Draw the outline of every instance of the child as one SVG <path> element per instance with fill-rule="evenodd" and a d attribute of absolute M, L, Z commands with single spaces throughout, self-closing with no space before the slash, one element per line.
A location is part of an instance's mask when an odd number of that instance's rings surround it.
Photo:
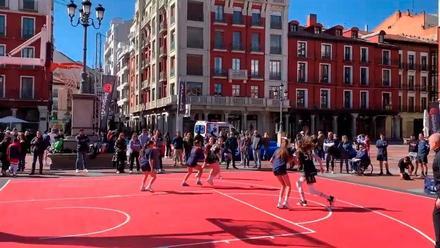
<path fill-rule="evenodd" d="M 153 192 L 152 187 L 152 185 L 156 179 L 156 174 L 154 169 L 154 161 L 152 158 L 153 148 L 154 142 L 152 141 L 148 141 L 140 151 L 139 156 L 139 160 L 141 167 L 141 169 L 144 174 L 141 187 L 141 191 L 148 191 Z M 148 176 L 151 176 L 151 179 L 149 183 L 145 188 L 145 186 Z"/>
<path fill-rule="evenodd" d="M 209 140 L 208 143 L 205 147 L 204 155 L 205 157 L 204 163 L 202 167 L 203 169 L 207 168 L 211 168 L 212 169 L 207 180 L 207 182 L 211 185 L 213 185 L 213 179 L 220 175 L 220 168 L 218 155 L 220 151 L 220 147 L 219 149 L 215 144 L 215 140 L 212 136 Z"/>
<path fill-rule="evenodd" d="M 286 138 L 282 138 L 281 147 L 276 151 L 270 161 L 271 161 L 274 175 L 275 175 L 282 186 L 280 191 L 278 201 L 277 208 L 282 209 L 289 209 L 288 201 L 291 191 L 291 183 L 289 177 L 287 173 L 287 164 L 291 162 L 292 157 L 289 153 L 288 148 L 288 141 Z"/>
<path fill-rule="evenodd" d="M 9 145 L 7 149 L 7 157 L 10 164 L 9 171 L 13 174 L 11 175 L 15 177 L 17 173 L 18 169 L 19 161 L 20 163 L 21 153 L 20 142 L 18 138 L 16 136 L 12 144 Z"/>
<path fill-rule="evenodd" d="M 193 170 L 197 170 L 198 172 L 196 176 L 197 180 L 197 182 L 196 180 L 197 185 L 202 185 L 201 181 L 200 179 L 203 172 L 203 170 L 202 166 L 198 164 L 199 161 L 203 161 L 204 156 L 200 141 L 196 140 L 194 142 L 194 146 L 186 162 L 187 170 L 187 174 L 186 174 L 182 183 L 182 186 L 189 186 L 186 181 L 187 181 L 190 175 L 192 174 Z"/>
<path fill-rule="evenodd" d="M 312 154 L 312 152 L 314 145 L 309 137 L 304 137 L 298 148 L 297 155 L 300 162 L 304 167 L 304 174 L 300 176 L 297 182 L 297 187 L 300 194 L 300 200 L 298 204 L 302 206 L 307 206 L 307 202 L 304 195 L 302 184 L 305 180 L 307 182 L 310 193 L 324 198 L 329 202 L 330 207 L 332 206 L 334 201 L 334 196 L 328 195 L 318 191 L 313 187 L 316 182 L 315 176 L 317 175 L 317 171 L 314 164 L 313 159 L 315 158 L 318 162 L 322 173 L 324 170 L 321 159 L 316 155 Z"/>

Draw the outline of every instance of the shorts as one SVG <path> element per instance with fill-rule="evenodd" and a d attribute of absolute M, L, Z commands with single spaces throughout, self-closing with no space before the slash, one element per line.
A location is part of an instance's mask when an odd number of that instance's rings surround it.
<path fill-rule="evenodd" d="M 428 156 L 426 155 L 417 155 L 417 159 L 416 161 L 420 163 L 428 163 Z"/>
<path fill-rule="evenodd" d="M 193 168 L 198 166 L 198 164 L 190 165 L 192 164 L 186 164 L 187 167 Z"/>
<path fill-rule="evenodd" d="M 387 156 L 388 155 L 377 155 L 377 160 L 379 161 L 383 161 L 387 162 L 388 161 Z"/>
<path fill-rule="evenodd" d="M 413 161 L 417 159 L 417 152 L 409 152 L 408 156 L 410 157 L 411 161 Z"/>
<path fill-rule="evenodd" d="M 287 175 L 287 171 L 285 170 L 277 170 L 273 171 L 273 174 L 276 176 L 282 176 Z"/>
<path fill-rule="evenodd" d="M 141 166 L 142 173 L 143 172 L 151 172 L 151 167 L 148 165 L 144 165 L 146 166 Z"/>
<path fill-rule="evenodd" d="M 304 175 L 305 179 L 306 179 L 306 183 L 308 184 L 312 184 L 316 183 L 316 180 L 315 175 Z"/>

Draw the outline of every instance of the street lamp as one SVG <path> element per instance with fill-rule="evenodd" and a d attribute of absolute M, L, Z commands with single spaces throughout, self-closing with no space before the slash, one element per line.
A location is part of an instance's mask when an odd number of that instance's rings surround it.
<path fill-rule="evenodd" d="M 287 99 L 288 95 L 288 91 L 286 90 L 284 90 L 284 86 L 285 85 L 281 84 L 277 87 L 279 88 L 275 90 L 275 98 L 279 98 L 278 99 L 280 103 L 280 115 L 279 126 L 279 130 L 278 128 L 279 135 L 282 135 L 283 129 L 283 102 Z"/>
<path fill-rule="evenodd" d="M 73 27 L 77 27 L 81 24 L 84 28 L 83 47 L 83 70 L 81 76 L 82 80 L 80 86 L 80 93 L 90 93 L 90 83 L 88 79 L 86 67 L 87 59 L 87 32 L 89 25 L 96 29 L 100 28 L 103 18 L 104 18 L 105 8 L 100 4 L 95 8 L 96 14 L 96 20 L 99 22 L 96 26 L 94 19 L 90 17 L 92 4 L 89 0 L 82 0 L 82 7 L 79 11 L 80 15 L 76 22 L 74 20 L 75 14 L 77 7 L 73 0 L 71 2 L 67 6 L 68 15 L 70 18 L 70 22 Z"/>

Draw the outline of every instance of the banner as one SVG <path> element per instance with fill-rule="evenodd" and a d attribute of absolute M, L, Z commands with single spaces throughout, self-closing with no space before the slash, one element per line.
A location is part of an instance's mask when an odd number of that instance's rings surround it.
<path fill-rule="evenodd" d="M 431 123 L 430 127 L 431 133 L 440 131 L 440 127 L 439 104 L 438 102 L 432 102 L 430 105 L 429 113 L 430 125 Z"/>
<path fill-rule="evenodd" d="M 179 85 L 178 102 L 178 113 L 181 114 L 185 114 L 186 104 L 186 82 L 181 81 Z"/>
<path fill-rule="evenodd" d="M 103 93 L 104 93 L 101 100 L 101 118 L 102 122 L 101 124 L 101 128 L 103 128 L 107 125 L 107 121 L 109 116 L 110 110 L 110 103 L 111 103 L 114 90 L 114 88 L 117 78 L 116 76 L 108 75 L 102 75 L 102 87 L 104 91 Z"/>

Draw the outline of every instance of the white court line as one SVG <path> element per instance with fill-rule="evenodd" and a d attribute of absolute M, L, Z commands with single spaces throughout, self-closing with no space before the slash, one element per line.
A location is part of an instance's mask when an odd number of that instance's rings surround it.
<path fill-rule="evenodd" d="M 333 212 L 331 208 L 319 202 L 311 200 L 308 200 L 308 202 L 310 202 L 314 203 L 323 207 L 328 211 L 327 215 L 321 218 L 309 221 L 305 221 L 297 222 L 296 223 L 300 225 L 310 224 L 320 222 L 330 218 L 332 216 Z M 229 193 L 229 195 L 249 195 L 264 196 L 268 196 L 272 197 L 279 196 L 274 194 L 255 193 L 250 193 L 244 192 L 242 193 Z M 294 199 L 298 199 L 300 198 L 294 197 L 290 197 Z"/>
<path fill-rule="evenodd" d="M 426 234 L 417 228 L 405 222 L 378 211 L 374 211 L 356 204 L 336 198 L 336 202 L 342 202 L 365 210 L 370 211 L 373 213 L 386 218 L 411 229 L 419 234 L 423 237 L 427 239 L 435 245 L 435 241 Z M 228 183 L 247 185 L 263 187 L 271 188 L 275 189 L 277 187 L 266 185 L 257 184 L 253 184 L 238 182 L 230 182 Z M 354 184 L 361 187 L 364 185 Z M 411 196 L 413 194 L 407 193 Z M 390 192 L 396 192 L 394 191 L 390 190 L 392 191 Z M 338 180 L 333 180 L 336 181 Z M 404 192 L 399 192 L 402 193 Z"/>
<path fill-rule="evenodd" d="M 4 183 L 2 187 L 0 187 L 0 191 L 1 191 L 9 184 L 11 180 L 8 179 L 5 184 Z"/>
<path fill-rule="evenodd" d="M 307 230 L 308 233 L 315 233 L 315 231 L 311 229 L 301 225 L 297 223 L 284 218 L 279 216 L 275 214 L 260 208 L 251 204 L 247 202 L 217 190 L 213 190 L 219 194 L 238 202 L 242 204 L 252 208 L 261 212 L 272 217 L 285 222 L 292 225 L 299 227 L 305 230 Z"/>
<path fill-rule="evenodd" d="M 43 240 L 54 239 L 58 239 L 76 237 L 90 236 L 91 235 L 106 233 L 119 228 L 125 225 L 129 222 L 131 218 L 129 214 L 125 212 L 120 210 L 107 208 L 93 207 L 77 207 L 73 206 L 71 207 L 59 207 L 47 208 L 48 210 L 63 209 L 90 209 L 106 211 L 117 213 L 121 214 L 125 216 L 125 220 L 121 223 L 117 225 L 110 228 L 105 229 L 93 232 L 86 233 L 74 234 L 59 236 L 55 236 L 51 237 L 41 238 Z"/>

